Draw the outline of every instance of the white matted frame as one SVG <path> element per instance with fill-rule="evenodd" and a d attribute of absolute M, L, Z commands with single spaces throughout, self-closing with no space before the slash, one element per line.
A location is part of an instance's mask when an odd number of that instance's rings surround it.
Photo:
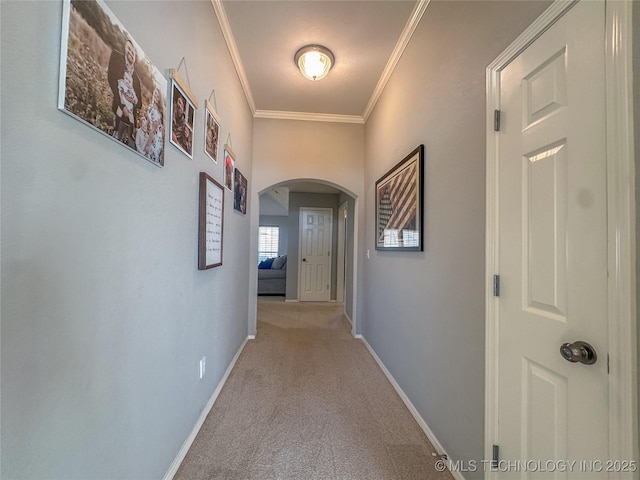
<path fill-rule="evenodd" d="M 376 181 L 375 186 L 375 249 L 391 251 L 423 251 L 423 228 L 424 164 L 424 145 L 417 146 L 413 151 Z"/>
<path fill-rule="evenodd" d="M 158 68 L 154 66 L 120 21 L 106 5 L 103 0 L 64 0 L 59 83 L 58 109 L 66 113 L 131 150 L 157 166 L 164 166 L 164 154 L 166 115 L 166 97 L 167 81 Z"/>
<path fill-rule="evenodd" d="M 194 129 L 195 115 L 195 111 L 198 100 L 185 81 L 179 74 L 177 70 L 171 69 L 169 74 L 172 81 L 171 88 L 171 99 L 170 140 L 173 145 L 190 158 L 193 159 Z"/>
<path fill-rule="evenodd" d="M 204 150 L 208 157 L 217 164 L 219 141 L 221 126 L 221 121 L 213 105 L 207 100 L 205 100 L 204 144 Z"/>
<path fill-rule="evenodd" d="M 637 335 L 635 215 L 635 177 L 632 106 L 632 1 L 606 1 L 606 114 L 608 234 L 608 264 L 609 270 L 608 295 L 610 371 L 609 380 L 609 459 L 638 461 Z M 488 67 L 486 80 L 487 90 L 487 160 L 486 277 L 485 440 L 485 459 L 492 459 L 492 447 L 498 431 L 497 400 L 498 305 L 493 293 L 493 274 L 499 272 L 498 251 L 498 154 L 497 139 L 493 127 L 495 110 L 500 110 L 500 73 L 509 63 L 574 5 L 575 1 L 557 0 Z M 633 479 L 633 472 L 620 473 L 616 478 Z M 485 478 L 493 478 L 495 472 L 485 471 Z"/>
<path fill-rule="evenodd" d="M 233 191 L 233 178 L 235 166 L 236 157 L 230 145 L 226 144 L 224 146 L 224 185 L 228 190 Z"/>

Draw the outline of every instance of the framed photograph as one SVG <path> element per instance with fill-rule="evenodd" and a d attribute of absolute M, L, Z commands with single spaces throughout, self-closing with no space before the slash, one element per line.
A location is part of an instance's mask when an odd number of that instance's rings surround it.
<path fill-rule="evenodd" d="M 246 214 L 247 202 L 247 187 L 248 183 L 246 177 L 236 168 L 234 171 L 234 209 L 242 213 L 242 214 Z"/>
<path fill-rule="evenodd" d="M 204 270 L 220 266 L 222 265 L 224 196 L 224 188 L 214 179 L 205 172 L 200 172 L 199 185 L 199 229 L 198 252 L 198 270 Z"/>
<path fill-rule="evenodd" d="M 220 119 L 212 105 L 208 100 L 205 100 L 205 137 L 204 149 L 206 154 L 217 164 L 218 152 L 219 136 L 221 125 Z"/>
<path fill-rule="evenodd" d="M 164 158 L 167 80 L 148 58 L 144 52 L 102 0 L 64 0 L 58 104 L 59 109 L 114 140 L 156 165 L 164 166 Z"/>
<path fill-rule="evenodd" d="M 171 90 L 171 126 L 170 141 L 174 145 L 182 152 L 193 160 L 193 139 L 194 129 L 195 107 L 197 103 L 197 98 L 190 90 L 187 84 L 180 76 L 176 70 L 170 70 L 170 76 L 172 81 Z"/>
<path fill-rule="evenodd" d="M 230 146 L 226 144 L 224 146 L 224 169 L 225 187 L 232 191 L 233 189 L 233 174 L 235 166 L 235 155 Z"/>
<path fill-rule="evenodd" d="M 380 250 L 411 251 L 423 251 L 423 186 L 424 146 L 420 145 L 376 182 L 375 187 L 375 249 Z"/>

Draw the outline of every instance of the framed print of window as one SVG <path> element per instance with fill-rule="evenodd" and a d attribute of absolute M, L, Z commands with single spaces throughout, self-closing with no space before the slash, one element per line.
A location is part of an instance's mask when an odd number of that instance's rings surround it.
<path fill-rule="evenodd" d="M 423 186 L 424 146 L 420 145 L 378 180 L 375 185 L 375 248 L 379 250 L 412 251 L 423 251 Z"/>

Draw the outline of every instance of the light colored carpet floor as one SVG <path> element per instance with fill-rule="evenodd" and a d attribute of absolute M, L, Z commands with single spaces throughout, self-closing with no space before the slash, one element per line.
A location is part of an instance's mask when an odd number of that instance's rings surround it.
<path fill-rule="evenodd" d="M 374 480 L 452 479 L 451 474 L 437 472 L 434 466 L 433 448 L 362 342 L 352 337 L 349 323 L 342 314 L 342 306 L 337 304 L 284 303 L 281 299 L 260 298 L 258 302 L 258 334 L 256 339 L 247 343 L 224 387 L 175 477 L 176 480 L 226 479 L 231 480 Z"/>

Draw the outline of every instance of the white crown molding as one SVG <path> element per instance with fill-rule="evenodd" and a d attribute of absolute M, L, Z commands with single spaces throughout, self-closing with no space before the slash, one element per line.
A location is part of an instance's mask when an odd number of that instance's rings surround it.
<path fill-rule="evenodd" d="M 362 115 L 365 122 L 373 110 L 377 102 L 393 72 L 412 36 L 431 0 L 418 0 L 414 9 L 398 41 L 371 97 Z"/>
<path fill-rule="evenodd" d="M 411 38 L 431 0 L 418 0 L 410 17 L 398 41 L 370 99 L 362 115 L 321 114 L 313 113 L 261 110 L 257 110 L 253 96 L 234 37 L 233 33 L 221 0 L 211 0 L 234 65 L 253 116 L 257 118 L 282 119 L 312 121 L 364 124 L 373 110 L 379 98 Z"/>
<path fill-rule="evenodd" d="M 211 0 L 215 12 L 234 65 L 247 100 L 249 106 L 253 115 L 255 115 L 256 109 L 255 102 L 253 96 L 238 50 L 233 33 L 221 0 Z"/>
<path fill-rule="evenodd" d="M 256 110 L 254 113 L 254 118 L 290 120 L 313 121 L 325 122 L 342 123 L 364 124 L 364 119 L 362 116 L 354 115 L 328 114 L 297 112 L 284 111 L 262 110 Z"/>

